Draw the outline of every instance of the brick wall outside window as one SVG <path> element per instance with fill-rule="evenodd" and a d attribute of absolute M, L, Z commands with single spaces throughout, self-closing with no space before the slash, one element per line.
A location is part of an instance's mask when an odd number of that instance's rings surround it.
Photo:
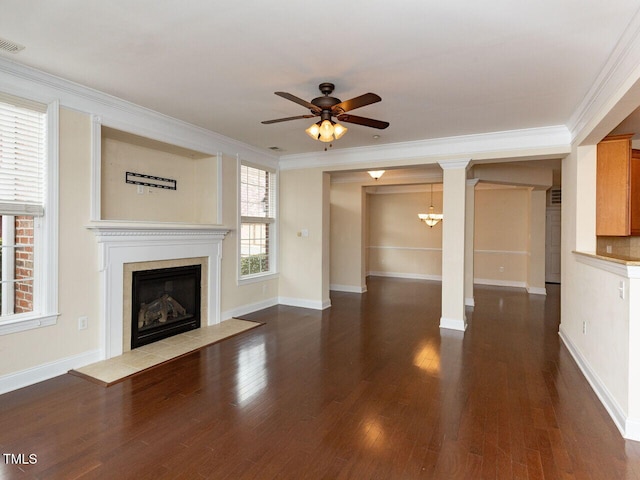
<path fill-rule="evenodd" d="M 25 216 L 15 216 L 15 243 L 17 248 L 15 250 L 15 279 L 18 281 L 15 286 L 15 297 L 14 312 L 17 313 L 33 312 L 33 280 L 27 280 L 23 282 L 19 280 L 33 278 L 34 272 L 34 253 L 33 249 L 34 241 L 34 222 L 33 217 Z"/>

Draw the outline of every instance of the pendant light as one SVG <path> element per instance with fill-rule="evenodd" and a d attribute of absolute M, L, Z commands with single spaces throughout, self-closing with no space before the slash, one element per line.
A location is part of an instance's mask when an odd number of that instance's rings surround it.
<path fill-rule="evenodd" d="M 419 219 L 431 228 L 442 220 L 443 220 L 443 214 L 436 214 L 432 201 L 432 190 L 433 184 L 430 184 L 430 205 L 427 214 L 422 213 L 418 214 Z"/>
<path fill-rule="evenodd" d="M 385 170 L 376 170 L 372 171 L 368 171 L 368 173 L 371 177 L 372 179 L 377 180 L 385 173 Z"/>

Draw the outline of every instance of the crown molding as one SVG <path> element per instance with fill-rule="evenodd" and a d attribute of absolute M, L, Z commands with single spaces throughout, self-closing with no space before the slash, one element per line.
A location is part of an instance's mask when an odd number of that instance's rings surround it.
<path fill-rule="evenodd" d="M 278 157 L 272 153 L 249 145 L 206 129 L 163 114 L 82 85 L 0 57 L 0 89 L 5 90 L 12 94 L 48 103 L 58 99 L 61 106 L 67 108 L 101 117 L 101 124 L 145 137 L 212 155 L 216 155 L 220 152 L 234 157 L 239 156 L 243 159 L 277 168 Z"/>
<path fill-rule="evenodd" d="M 305 168 L 336 168 L 348 166 L 365 166 L 391 164 L 405 161 L 420 160 L 424 163 L 428 160 L 435 164 L 438 160 L 457 161 L 466 160 L 495 153 L 497 158 L 524 156 L 530 156 L 537 151 L 549 155 L 549 149 L 561 156 L 570 152 L 571 138 L 569 130 L 563 125 L 449 137 L 409 142 L 405 142 L 312 153 L 280 156 L 280 170 L 289 170 Z"/>
<path fill-rule="evenodd" d="M 640 8 L 631 19 L 593 84 L 567 123 L 572 142 L 586 137 L 595 126 L 606 114 L 611 108 L 611 101 L 616 103 L 619 99 L 640 77 L 640 30 Z"/>
<path fill-rule="evenodd" d="M 438 161 L 439 164 L 443 170 L 462 169 L 466 169 L 470 165 L 471 159 L 463 159 L 465 160 L 447 161 Z"/>

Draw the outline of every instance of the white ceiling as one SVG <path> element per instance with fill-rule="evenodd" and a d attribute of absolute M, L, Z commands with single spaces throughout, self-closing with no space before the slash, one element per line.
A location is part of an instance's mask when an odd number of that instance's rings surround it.
<path fill-rule="evenodd" d="M 383 101 L 351 112 L 356 115 L 389 121 L 392 126 L 382 131 L 353 125 L 333 149 L 566 124 L 596 79 L 639 6 L 637 0 L 454 0 L 442 1 L 328 0 L 315 4 L 290 0 L 239 0 L 235 2 L 154 0 L 88 2 L 83 0 L 0 0 L 0 37 L 27 47 L 19 53 L 0 52 L 0 56 L 96 89 L 260 148 L 279 147 L 287 154 L 321 151 L 325 146 L 303 134 L 311 119 L 262 126 L 261 120 L 307 114 L 305 108 L 272 94 L 283 90 L 308 100 L 320 95 L 317 85 L 327 80 L 336 84 L 335 97 L 345 100 L 370 91 L 379 94 Z"/>

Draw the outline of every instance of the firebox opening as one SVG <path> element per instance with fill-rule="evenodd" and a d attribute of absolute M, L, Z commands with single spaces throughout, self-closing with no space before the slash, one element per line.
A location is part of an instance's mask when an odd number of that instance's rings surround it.
<path fill-rule="evenodd" d="M 201 322 L 201 265 L 196 265 L 137 271 L 133 271 L 132 284 L 131 348 L 133 349 L 187 331 L 200 328 Z"/>

